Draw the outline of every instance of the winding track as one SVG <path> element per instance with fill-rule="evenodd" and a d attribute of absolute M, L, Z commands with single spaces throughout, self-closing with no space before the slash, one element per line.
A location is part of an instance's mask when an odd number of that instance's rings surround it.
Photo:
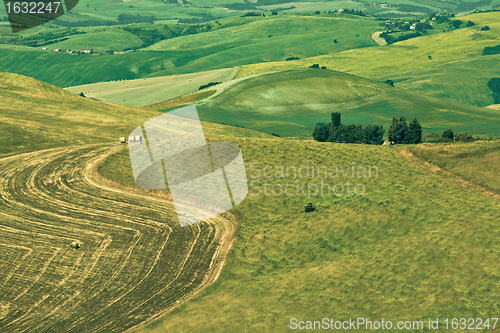
<path fill-rule="evenodd" d="M 200 290 L 217 278 L 236 232 L 236 224 L 230 215 L 182 228 L 178 227 L 173 205 L 169 202 L 118 188 L 100 178 L 96 171 L 100 161 L 121 147 L 114 144 L 101 144 L 44 150 L 0 159 L 0 332 L 121 332 L 140 325 L 168 311 Z M 69 246 L 75 239 L 83 244 L 81 249 L 75 250 Z"/>

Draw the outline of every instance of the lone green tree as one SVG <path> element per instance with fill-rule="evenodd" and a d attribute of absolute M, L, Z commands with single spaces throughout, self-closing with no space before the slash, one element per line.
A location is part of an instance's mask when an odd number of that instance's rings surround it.
<path fill-rule="evenodd" d="M 452 130 L 450 129 L 446 130 L 445 130 L 442 136 L 444 136 L 442 137 L 449 140 L 453 140 L 454 136 L 454 134 Z"/>

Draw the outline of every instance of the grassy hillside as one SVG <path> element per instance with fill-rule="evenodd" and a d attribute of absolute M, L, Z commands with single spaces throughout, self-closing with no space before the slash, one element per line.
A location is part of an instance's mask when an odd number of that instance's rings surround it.
<path fill-rule="evenodd" d="M 376 30 L 379 22 L 368 18 L 314 17 L 288 16 L 280 15 L 274 18 L 244 18 L 240 19 L 244 24 L 197 35 L 181 37 L 169 40 L 165 40 L 150 46 L 148 50 L 190 50 L 202 47 L 221 47 L 221 50 L 230 49 L 232 53 L 239 52 L 242 59 L 256 56 L 258 52 L 265 53 L 269 58 L 264 61 L 271 61 L 276 58 L 285 60 L 284 58 L 293 56 L 303 58 L 312 56 L 312 54 L 335 53 L 345 49 L 358 48 L 376 45 L 370 37 L 372 32 Z M 275 45 L 275 49 L 271 49 L 269 45 Z"/>
<path fill-rule="evenodd" d="M 498 176 L 500 173 L 500 142 L 494 141 L 492 142 L 478 142 L 463 144 L 431 145 L 416 146 L 411 149 L 412 153 L 421 160 L 426 161 L 438 166 L 443 169 L 496 193 L 500 195 L 500 180 Z"/>
<path fill-rule="evenodd" d="M 232 77 L 236 73 L 237 69 L 229 68 L 219 70 L 190 74 L 130 80 L 106 82 L 92 84 L 66 88 L 65 89 L 76 94 L 83 92 L 86 97 L 92 98 L 104 102 L 135 106 L 144 106 L 154 104 L 182 96 L 190 94 L 199 90 L 200 86 L 205 85 L 211 82 L 223 82 Z"/>
<path fill-rule="evenodd" d="M 228 68 L 246 64 L 283 60 L 293 56 L 300 57 L 308 57 L 342 51 L 346 49 L 376 45 L 370 38 L 378 23 L 372 19 L 344 19 L 297 17 L 285 18 L 279 17 L 239 18 L 235 21 L 240 27 L 224 27 L 211 33 L 174 38 L 151 48 L 156 49 L 124 54 L 104 55 L 74 55 L 52 52 L 39 48 L 17 47 L 6 45 L 0 45 L 0 71 L 10 72 L 30 76 L 61 87 L 73 86 L 111 80 L 127 80 L 146 77 L 199 72 L 216 69 Z M 62 43 L 71 43 L 72 47 L 78 45 L 83 48 L 90 48 L 94 44 L 89 42 L 81 43 L 85 35 L 77 35 Z M 118 32 L 112 32 L 110 38 Z M 44 63 L 43 70 L 39 66 Z"/>
<path fill-rule="evenodd" d="M 283 139 L 225 138 L 240 144 L 246 162 L 251 194 L 236 209 L 246 217 L 222 274 L 215 283 L 189 302 L 135 332 L 196 331 L 224 332 L 289 331 L 290 319 L 319 320 L 326 317 L 341 320 L 360 317 L 379 320 L 421 320 L 436 316 L 453 318 L 458 316 L 487 318 L 500 309 L 496 301 L 500 295 L 495 270 L 486 267 L 494 267 L 499 253 L 496 244 L 500 207 L 499 202 L 464 189 L 411 163 L 390 147 L 321 143 L 308 140 Z M 379 175 L 363 178 L 343 176 L 332 178 L 310 174 L 295 178 L 292 172 L 283 178 L 273 176 L 277 166 L 306 166 L 308 162 L 317 166 L 378 166 Z M 324 193 L 307 197 L 307 184 L 321 185 L 321 179 L 326 184 L 364 184 L 366 191 L 362 196 L 337 195 Z M 279 187 L 292 182 L 291 195 L 265 195 L 264 181 L 268 183 L 267 194 L 275 185 L 274 191 L 279 194 Z M 107 167 L 123 165 L 128 155 L 123 151 L 122 155 Z M 304 204 L 313 202 L 317 211 L 304 214 Z M 305 193 L 296 195 L 295 183 L 305 184 Z M 265 166 L 271 166 L 271 171 L 266 179 L 263 173 Z"/>
<path fill-rule="evenodd" d="M 269 74 L 247 79 L 235 84 L 218 96 L 199 106 L 200 118 L 206 121 L 232 124 L 269 133 L 276 133 L 282 136 L 310 136 L 317 123 L 330 121 L 330 112 L 341 112 L 343 124 L 383 124 L 387 131 L 393 117 L 405 116 L 409 120 L 416 118 L 421 122 L 425 131 L 442 132 L 450 127 L 456 132 L 466 132 L 499 137 L 500 119 L 496 110 L 465 105 L 445 100 L 428 97 L 382 83 L 324 69 L 305 69 Z"/>
<path fill-rule="evenodd" d="M 500 12 L 467 15 L 458 19 L 463 21 L 472 20 L 476 26 L 411 39 L 386 46 L 361 49 L 354 49 L 339 53 L 290 62 L 272 62 L 243 66 L 237 77 L 241 77 L 268 72 L 307 67 L 314 63 L 325 65 L 331 69 L 373 79 L 380 80 L 393 79 L 397 84 L 401 81 L 403 87 L 433 96 L 442 97 L 474 105 L 484 106 L 493 103 L 491 92 L 485 84 L 484 79 L 500 75 L 499 67 L 494 64 L 499 61 L 497 56 L 481 56 L 484 47 L 498 45 L 500 41 Z M 467 65 L 473 66 L 474 75 L 469 75 Z M 483 25 L 488 25 L 491 30 L 487 31 L 479 30 Z M 446 87 L 441 86 L 446 83 Z"/>
<path fill-rule="evenodd" d="M 14 74 L 6 73 L 0 73 L 0 97 L 1 103 L 0 122 L 3 134 L 0 140 L 0 155 L 11 154 L 49 148 L 75 145 L 87 143 L 117 142 L 120 136 L 126 136 L 137 126 L 159 113 L 124 106 L 100 103 L 73 94 L 61 89 L 40 81 Z"/>
<path fill-rule="evenodd" d="M 73 36 L 68 40 L 51 44 L 48 49 L 53 50 L 60 47 L 63 50 L 77 50 L 87 48 L 92 48 L 94 52 L 119 51 L 130 48 L 139 47 L 142 45 L 142 40 L 132 33 L 121 29 L 115 29 L 108 27 L 98 27 L 94 28 L 78 29 L 81 31 L 85 31 L 85 34 Z"/>
<path fill-rule="evenodd" d="M 391 6 L 371 6 L 367 3 L 347 0 L 340 1 L 296 0 L 285 1 L 281 0 L 262 0 L 258 1 L 228 0 L 195 0 L 187 1 L 133 0 L 123 1 L 89 0 L 80 0 L 79 5 L 61 19 L 69 22 L 91 20 L 115 20 L 121 14 L 128 14 L 148 16 L 155 16 L 159 22 L 182 20 L 187 20 L 195 22 L 204 22 L 208 20 L 241 15 L 249 11 L 259 10 L 270 14 L 270 10 L 278 10 L 289 14 L 294 13 L 305 13 L 309 15 L 317 11 L 332 11 L 346 8 L 360 10 L 371 15 L 386 17 L 390 15 L 403 15 L 426 14 L 430 12 L 455 12 L 460 13 L 471 12 L 477 9 L 488 9 L 500 5 L 500 0 L 480 1 L 459 1 L 455 0 L 443 2 L 430 0 L 420 0 L 416 1 L 404 0 L 390 0 L 382 2 Z M 4 15 L 4 9 L 0 7 L 0 15 Z"/>
<path fill-rule="evenodd" d="M 27 332 L 121 332 L 160 314 L 212 281 L 218 272 L 228 247 L 241 221 L 239 217 L 230 213 L 190 227 L 180 228 L 172 203 L 158 198 L 168 199 L 169 195 L 164 191 L 141 190 L 136 187 L 117 187 L 116 182 L 105 181 L 97 172 L 101 160 L 127 146 L 118 144 L 118 136 L 127 136 L 136 126 L 161 113 L 88 100 L 43 82 L 13 74 L 0 73 L 0 126 L 2 134 L 0 153 L 0 267 L 0 280 L 3 286 L 0 290 L 0 330 L 14 333 Z M 263 134 L 221 125 L 203 124 L 205 132 L 215 136 L 228 135 L 232 137 L 268 137 Z M 120 160 L 121 166 L 112 170 L 130 181 L 130 162 Z"/>

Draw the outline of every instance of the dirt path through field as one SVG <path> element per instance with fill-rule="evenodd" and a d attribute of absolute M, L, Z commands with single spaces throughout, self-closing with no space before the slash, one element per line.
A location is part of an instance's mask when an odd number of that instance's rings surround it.
<path fill-rule="evenodd" d="M 386 43 L 385 39 L 381 38 L 380 35 L 381 33 L 382 35 L 383 31 L 377 31 L 373 33 L 371 37 L 379 46 L 383 46 L 387 45 L 387 41 Z"/>
<path fill-rule="evenodd" d="M 236 234 L 239 219 L 233 214 L 227 213 L 214 219 L 183 228 L 178 225 L 173 205 L 166 193 L 145 193 L 140 189 L 124 188 L 102 177 L 98 172 L 99 163 L 122 147 L 116 144 L 99 144 L 52 149 L 0 158 L 0 265 L 0 327 L 9 332 L 122 332 L 141 325 L 167 312 L 193 296 L 214 281 L 219 275 Z M 71 243 L 82 246 L 76 250 Z"/>
<path fill-rule="evenodd" d="M 428 171 L 441 176 L 452 182 L 470 190 L 477 192 L 485 196 L 498 200 L 500 200 L 500 195 L 497 194 L 481 186 L 466 180 L 456 175 L 441 168 L 426 161 L 419 160 L 418 158 L 414 156 L 412 152 L 407 149 L 405 149 L 398 151 L 401 155 L 411 162 L 423 168 Z"/>

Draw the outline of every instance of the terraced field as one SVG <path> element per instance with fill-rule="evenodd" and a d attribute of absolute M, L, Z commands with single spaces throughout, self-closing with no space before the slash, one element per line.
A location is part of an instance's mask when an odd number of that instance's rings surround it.
<path fill-rule="evenodd" d="M 228 215 L 224 218 L 180 228 L 166 193 L 155 198 L 121 189 L 105 183 L 96 171 L 100 161 L 120 147 L 113 144 L 97 144 L 45 150 L 0 159 L 0 255 L 2 259 L 0 273 L 0 327 L 2 332 L 121 332 L 158 316 L 209 284 L 218 275 L 226 253 L 235 233 L 234 217 Z M 74 241 L 82 245 L 78 250 L 70 246 Z"/>

